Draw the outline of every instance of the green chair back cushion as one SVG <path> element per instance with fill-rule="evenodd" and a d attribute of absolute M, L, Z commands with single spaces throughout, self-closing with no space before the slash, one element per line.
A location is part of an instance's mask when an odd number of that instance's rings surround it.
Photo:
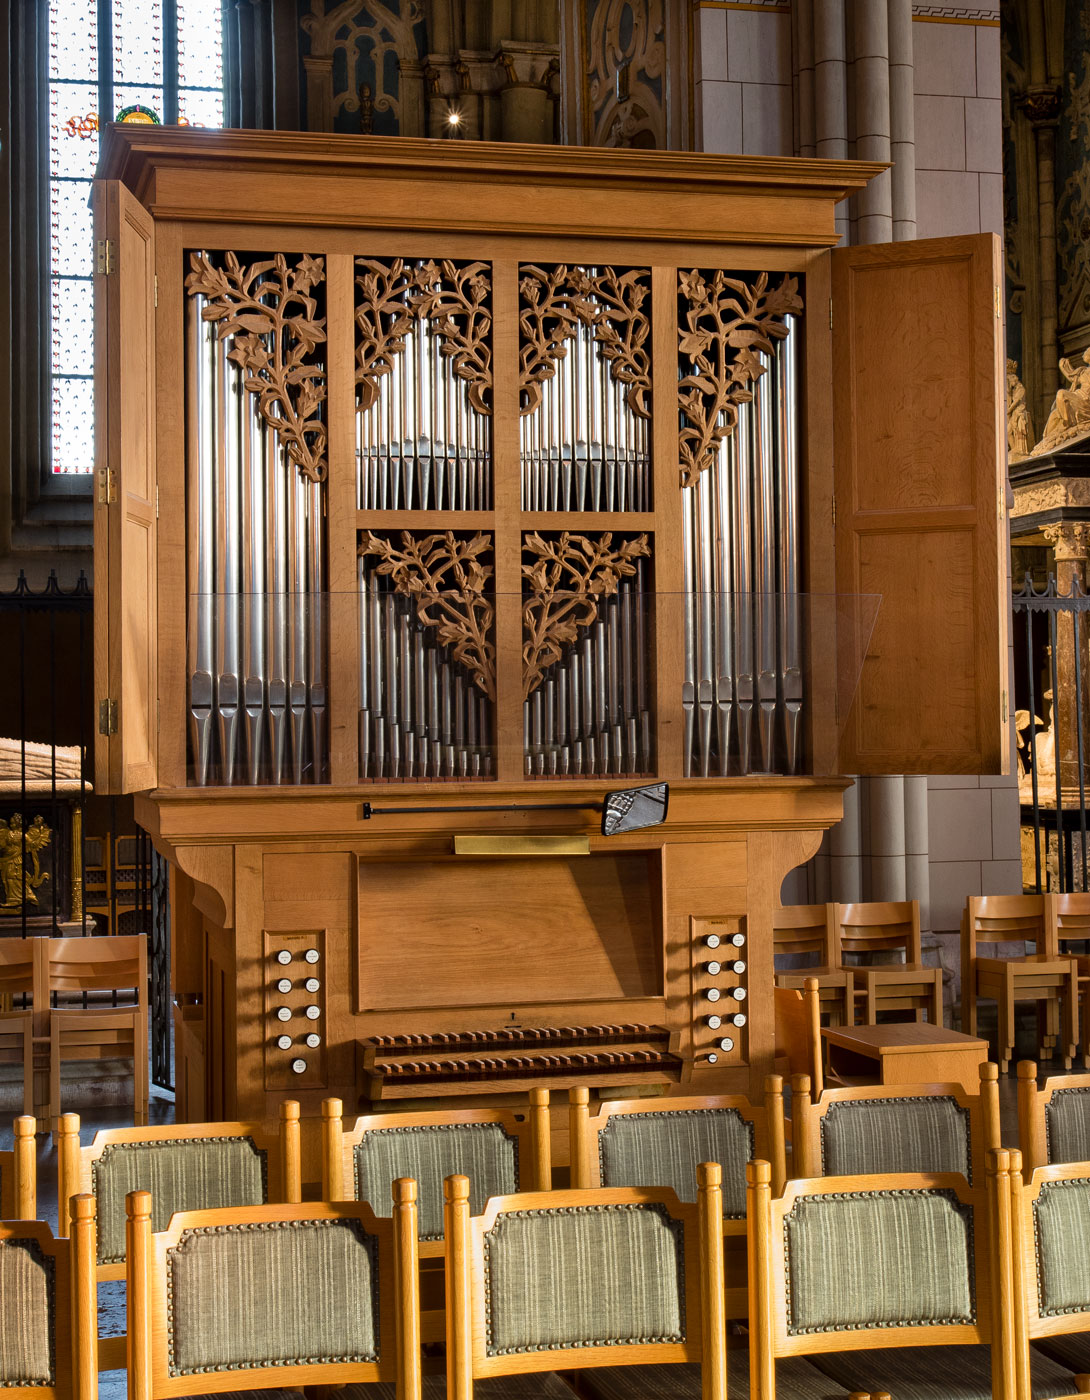
<path fill-rule="evenodd" d="M 443 1236 L 443 1180 L 451 1174 L 467 1175 L 471 1183 L 470 1212 L 479 1215 L 488 1197 L 517 1193 L 519 1174 L 518 1143 L 499 1123 L 468 1123 L 381 1128 L 367 1131 L 354 1149 L 356 1199 L 368 1202 L 379 1216 L 392 1216 L 391 1183 L 401 1177 L 411 1177 L 418 1185 L 419 1236 L 424 1240 L 440 1240 Z"/>
<path fill-rule="evenodd" d="M 1090 1179 L 1043 1183 L 1034 1207 L 1036 1258 L 1041 1315 L 1054 1315 L 1090 1311 L 1090 1251 L 1087 1247 L 1090 1231 Z"/>
<path fill-rule="evenodd" d="M 378 1242 L 353 1220 L 305 1220 L 238 1224 L 188 1230 L 167 1256 L 168 1292 L 167 1326 L 170 1375 L 178 1376 L 216 1370 L 252 1369 L 285 1365 L 371 1362 L 378 1359 Z"/>
<path fill-rule="evenodd" d="M 1055 1091 L 1045 1109 L 1046 1147 L 1049 1164 L 1090 1161 L 1090 1088 L 1075 1088 Z"/>
<path fill-rule="evenodd" d="M 919 1097 L 849 1101 L 832 1104 L 820 1121 L 823 1175 L 885 1174 L 899 1172 L 956 1172 L 971 1180 L 971 1160 L 969 1142 L 969 1113 L 950 1096 Z"/>
<path fill-rule="evenodd" d="M 728 1218 L 745 1218 L 745 1171 L 747 1162 L 755 1156 L 753 1125 L 734 1109 L 700 1109 L 611 1115 L 599 1135 L 600 1180 L 603 1186 L 660 1186 L 672 1188 L 681 1200 L 693 1203 L 697 1197 L 696 1169 L 701 1162 L 719 1162 L 723 1171 L 723 1215 Z"/>
<path fill-rule="evenodd" d="M 183 1211 L 231 1207 L 266 1203 L 268 1194 L 266 1153 L 245 1137 L 211 1137 L 157 1142 L 108 1144 L 92 1166 L 92 1188 L 97 1200 L 98 1228 L 97 1256 L 100 1264 L 119 1262 L 125 1258 L 125 1198 L 128 1191 L 148 1189 L 152 1197 L 152 1230 L 164 1231 L 172 1214 Z"/>
<path fill-rule="evenodd" d="M 660 1205 L 601 1204 L 503 1213 L 485 1237 L 486 1348 L 489 1355 L 598 1346 L 679 1342 L 685 1339 L 683 1228 Z"/>
<path fill-rule="evenodd" d="M 55 1383 L 54 1320 L 55 1316 L 54 1260 L 43 1253 L 36 1241 L 27 1239 L 0 1239 L 0 1388 L 27 1385 L 51 1385 Z"/>
<path fill-rule="evenodd" d="M 801 1196 L 785 1220 L 785 1239 L 789 1268 L 788 1330 L 791 1335 L 845 1330 L 974 1322 L 975 1312 L 971 1210 L 960 1203 L 952 1192 L 933 1188 Z"/>

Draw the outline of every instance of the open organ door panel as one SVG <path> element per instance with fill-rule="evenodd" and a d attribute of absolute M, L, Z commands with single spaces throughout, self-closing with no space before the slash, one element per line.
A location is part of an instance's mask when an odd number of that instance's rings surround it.
<path fill-rule="evenodd" d="M 840 771 L 852 773 L 1000 773 L 1008 770 L 1006 542 L 1000 300 L 1001 244 L 993 234 L 843 248 L 832 252 L 835 539 L 837 595 L 881 595 L 876 622 L 841 738 Z"/>
<path fill-rule="evenodd" d="M 95 308 L 95 362 L 111 366 L 109 375 L 97 375 L 95 384 L 96 452 L 94 527 L 95 563 L 95 692 L 97 708 L 96 786 L 101 792 L 126 793 L 152 788 L 157 780 L 157 526 L 155 418 L 155 224 L 149 213 L 122 184 L 97 183 L 94 196 L 96 243 Z"/>

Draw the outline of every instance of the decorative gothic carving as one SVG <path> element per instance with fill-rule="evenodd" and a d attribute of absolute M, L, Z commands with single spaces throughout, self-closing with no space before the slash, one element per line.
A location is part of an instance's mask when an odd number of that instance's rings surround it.
<path fill-rule="evenodd" d="M 1029 454 L 1032 444 L 1032 427 L 1026 401 L 1026 391 L 1017 373 L 1017 363 L 1009 358 L 1006 365 L 1007 425 L 1008 456 L 1013 460 Z"/>
<path fill-rule="evenodd" d="M 752 400 L 751 384 L 767 371 L 757 352 L 772 353 L 774 340 L 783 340 L 790 331 L 785 317 L 803 310 L 796 277 L 786 275 L 777 286 L 769 288 L 767 273 L 762 273 L 751 283 L 729 277 L 719 269 L 706 277 L 696 269 L 679 273 L 679 288 L 683 304 L 683 323 L 679 329 L 679 349 L 683 368 L 689 367 L 679 382 L 679 404 L 684 418 L 679 433 L 681 486 L 693 486 L 702 472 L 714 464 L 720 441 L 731 434 L 736 426 L 738 405 Z"/>
<path fill-rule="evenodd" d="M 427 318 L 439 339 L 441 353 L 451 358 L 455 374 L 467 383 L 469 404 L 480 414 L 489 415 L 492 381 L 490 335 L 492 320 L 489 307 L 490 277 L 487 263 L 459 264 L 449 260 L 408 263 L 401 259 L 387 261 L 359 258 L 356 263 L 356 376 L 362 408 L 367 409 L 377 400 L 377 380 L 390 372 L 415 319 Z"/>
<path fill-rule="evenodd" d="M 588 92 L 593 123 L 592 145 L 620 147 L 645 146 L 661 150 L 667 147 L 665 100 L 666 48 L 662 0 L 644 0 L 639 4 L 626 0 L 600 0 L 590 15 L 588 42 Z"/>
<path fill-rule="evenodd" d="M 1090 14 L 1085 6 L 1078 6 L 1071 20 L 1078 25 L 1077 41 L 1069 47 L 1068 60 L 1076 70 L 1067 74 L 1068 91 L 1065 96 L 1065 124 L 1069 140 L 1060 147 L 1057 175 L 1063 180 L 1056 207 L 1058 255 L 1056 263 L 1059 285 L 1059 321 L 1065 333 L 1087 325 L 1090 320 L 1090 51 Z"/>
<path fill-rule="evenodd" d="M 6 824 L 0 820 L 0 880 L 2 884 L 3 900 L 0 909 L 20 909 L 25 905 L 38 905 L 39 901 L 35 892 L 51 875 L 41 869 L 40 856 L 50 841 L 53 832 L 45 824 L 41 815 L 37 815 L 24 832 L 22 814 L 14 813 Z"/>
<path fill-rule="evenodd" d="M 309 54 L 303 58 L 308 80 L 308 121 L 311 130 L 334 130 L 342 113 L 360 112 L 360 130 L 371 130 L 375 112 L 391 114 L 394 130 L 404 134 L 422 134 L 419 111 L 414 111 L 412 122 L 406 120 L 405 76 L 412 69 L 414 107 L 419 108 L 422 86 L 417 39 L 413 28 L 425 18 L 421 0 L 407 0 L 386 4 L 378 0 L 345 0 L 331 5 L 329 0 L 310 0 L 310 11 L 299 21 L 309 40 Z M 334 81 L 346 83 L 334 91 Z"/>
<path fill-rule="evenodd" d="M 1090 557 L 1090 524 L 1070 523 L 1062 522 L 1043 526 L 1041 533 L 1053 549 L 1057 562 L 1075 562 L 1085 565 Z"/>
<path fill-rule="evenodd" d="M 649 293 L 648 271 L 636 268 L 623 273 L 609 267 L 594 271 L 560 265 L 547 269 L 524 264 L 520 284 L 520 413 L 525 416 L 536 411 L 541 401 L 541 383 L 555 375 L 556 362 L 563 358 L 580 322 L 591 328 L 601 356 L 609 362 L 612 380 L 625 386 L 627 407 L 639 417 L 649 418 L 650 370 L 650 321 L 643 307 Z"/>
<path fill-rule="evenodd" d="M 1059 361 L 1059 368 L 1071 387 L 1058 390 L 1040 441 L 1034 448 L 1032 455 L 1043 455 L 1090 433 L 1090 349 L 1083 354 L 1080 364 L 1064 357 Z"/>
<path fill-rule="evenodd" d="M 391 577 L 397 590 L 416 600 L 417 621 L 436 630 L 440 642 L 452 649 L 453 658 L 470 672 L 473 680 L 489 698 L 495 700 L 495 646 L 490 636 L 494 618 L 494 606 L 484 591 L 493 572 L 492 565 L 481 563 L 481 556 L 492 550 L 492 535 L 479 533 L 465 539 L 449 531 L 419 537 L 403 530 L 399 546 L 391 539 L 365 531 L 358 549 L 358 557 L 377 556 L 377 572 Z"/>
<path fill-rule="evenodd" d="M 577 640 L 579 629 L 589 627 L 598 617 L 598 598 L 616 593 L 619 578 L 636 573 L 632 559 L 651 556 L 645 533 L 613 547 L 611 531 L 604 533 L 597 539 L 565 532 L 555 538 L 545 538 L 536 532 L 523 536 L 523 550 L 536 557 L 533 563 L 523 565 L 522 572 L 529 594 L 523 604 L 523 693 L 525 699 L 539 686 L 548 667 L 562 658 L 564 648 Z"/>
<path fill-rule="evenodd" d="M 225 252 L 221 268 L 204 253 L 191 253 L 186 292 L 205 297 L 202 319 L 217 323 L 218 338 L 233 337 L 228 358 L 243 369 L 245 390 L 257 396 L 259 413 L 276 430 L 288 456 L 309 480 L 322 481 L 326 472 L 326 427 L 320 412 L 326 396 L 325 369 L 310 362 L 316 347 L 326 341 L 325 318 L 316 316 L 317 302 L 311 292 L 324 282 L 324 258 L 305 255 L 290 261 L 282 254 L 244 266 L 233 252 Z"/>

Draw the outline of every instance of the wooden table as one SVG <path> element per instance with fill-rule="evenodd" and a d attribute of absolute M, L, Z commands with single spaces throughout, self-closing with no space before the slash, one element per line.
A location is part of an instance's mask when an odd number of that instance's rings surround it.
<path fill-rule="evenodd" d="M 898 1084 L 959 1082 L 970 1093 L 979 1092 L 979 1065 L 988 1059 L 988 1041 L 925 1022 L 910 1022 L 850 1027 L 828 1027 L 821 1030 L 826 1046 L 829 1078 L 832 1082 Z"/>

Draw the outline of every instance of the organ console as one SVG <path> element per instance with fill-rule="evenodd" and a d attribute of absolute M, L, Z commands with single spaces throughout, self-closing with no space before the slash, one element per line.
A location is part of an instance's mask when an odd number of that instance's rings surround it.
<path fill-rule="evenodd" d="M 834 206 L 883 169 L 860 163 L 122 126 L 107 131 L 96 189 L 96 587 L 97 789 L 136 793 L 136 814 L 170 864 L 180 1117 L 267 1117 L 287 1091 L 314 1114 L 327 1094 L 361 1108 L 510 1101 L 533 1087 L 590 1083 L 601 1095 L 752 1090 L 775 1065 L 771 921 L 783 880 L 840 817 L 847 773 L 1001 771 L 1007 752 L 998 240 L 988 236 L 834 250 Z M 655 824 L 631 826 L 636 805 L 658 802 Z M 665 781 L 670 802 L 630 794 Z"/>

